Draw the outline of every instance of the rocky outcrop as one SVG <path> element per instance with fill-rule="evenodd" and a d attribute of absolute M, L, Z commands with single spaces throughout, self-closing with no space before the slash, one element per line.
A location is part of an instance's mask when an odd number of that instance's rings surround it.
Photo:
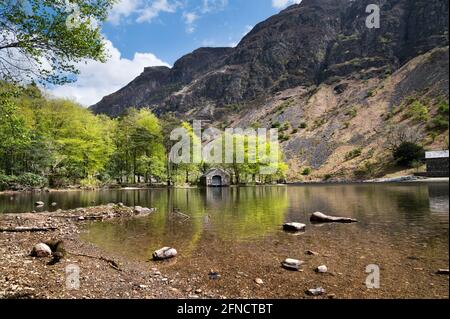
<path fill-rule="evenodd" d="M 93 112 L 117 116 L 131 106 L 153 108 L 157 114 L 172 112 L 187 118 L 222 119 L 226 114 L 233 113 L 250 104 L 258 104 L 257 100 L 284 90 L 300 86 L 308 87 L 346 77 L 364 79 L 383 76 L 392 73 L 411 59 L 436 47 L 448 45 L 448 1 L 444 0 L 387 0 L 381 1 L 382 20 L 380 29 L 368 29 L 365 24 L 367 5 L 373 2 L 369 0 L 354 1 L 342 0 L 305 0 L 299 5 L 294 5 L 259 24 L 234 48 L 201 48 L 183 57 L 174 64 L 173 68 L 161 67 L 146 68 L 141 75 L 124 88 L 102 100 L 91 108 Z"/>

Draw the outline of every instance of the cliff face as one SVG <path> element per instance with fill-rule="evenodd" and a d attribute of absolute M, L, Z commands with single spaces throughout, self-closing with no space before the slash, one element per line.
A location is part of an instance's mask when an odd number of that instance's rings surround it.
<path fill-rule="evenodd" d="M 172 69 L 157 67 L 145 69 L 143 73 L 126 87 L 107 97 L 91 108 L 96 113 L 103 113 L 115 116 L 122 114 L 127 107 L 152 107 L 157 113 L 172 112 L 191 117 L 205 117 L 218 119 L 231 106 L 242 105 L 284 90 L 298 86 L 310 86 L 322 83 L 333 77 L 345 77 L 350 75 L 361 78 L 370 78 L 394 71 L 410 59 L 435 47 L 448 45 L 448 0 L 389 0 L 381 1 L 381 29 L 368 29 L 364 23 L 368 14 L 364 11 L 371 0 L 350 1 L 346 0 L 304 0 L 301 4 L 292 6 L 256 26 L 235 48 L 201 48 L 177 61 Z"/>
<path fill-rule="evenodd" d="M 385 164 L 390 161 L 386 143 L 393 128 L 409 129 L 417 133 L 422 144 L 431 149 L 448 148 L 448 112 L 442 112 L 442 101 L 448 100 L 448 8 L 448 0 L 378 0 L 381 10 L 381 22 L 379 30 L 366 28 L 366 8 L 373 0 L 304 0 L 301 4 L 292 6 L 256 26 L 235 48 L 201 48 L 177 61 L 172 69 L 162 67 L 148 68 L 130 84 L 91 107 L 92 112 L 118 116 L 131 106 L 149 107 L 158 114 L 172 112 L 184 119 L 209 119 L 216 126 L 247 127 L 251 126 L 270 127 L 282 127 L 280 140 L 290 166 L 289 177 L 296 180 L 306 178 L 301 173 L 306 166 L 313 169 L 312 177 L 366 176 L 379 175 L 389 169 Z M 418 105 L 426 109 L 427 116 L 418 121 L 414 116 L 414 108 Z"/>

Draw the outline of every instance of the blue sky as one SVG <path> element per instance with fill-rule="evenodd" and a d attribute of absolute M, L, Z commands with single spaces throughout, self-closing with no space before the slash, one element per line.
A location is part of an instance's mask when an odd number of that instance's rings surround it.
<path fill-rule="evenodd" d="M 184 55 L 200 47 L 207 46 L 236 46 L 245 34 L 258 23 L 277 13 L 289 5 L 301 2 L 301 0 L 119 0 L 111 12 L 107 21 L 102 28 L 110 55 L 109 61 L 104 64 L 92 61 L 79 64 L 80 73 L 77 82 L 52 89 L 53 95 L 74 100 L 86 106 L 96 103 L 104 96 L 112 93 L 124 86 L 141 73 L 144 67 L 149 66 L 163 65 L 172 66 L 175 61 Z"/>

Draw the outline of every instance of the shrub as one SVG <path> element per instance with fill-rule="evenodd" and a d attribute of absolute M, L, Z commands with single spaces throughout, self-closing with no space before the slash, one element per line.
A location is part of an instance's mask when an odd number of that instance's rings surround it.
<path fill-rule="evenodd" d="M 399 165 L 407 167 L 412 167 L 413 162 L 420 162 L 424 160 L 425 151 L 422 146 L 411 142 L 403 142 L 396 148 L 394 150 L 393 154 L 394 158 Z"/>
<path fill-rule="evenodd" d="M 431 122 L 430 126 L 429 124 L 429 129 L 434 130 L 440 131 L 444 131 L 448 129 L 449 127 L 449 123 L 448 116 L 446 119 L 445 117 L 441 115 L 437 115 Z"/>
<path fill-rule="evenodd" d="M 48 180 L 44 177 L 31 173 L 25 173 L 21 175 L 16 179 L 16 180 L 19 185 L 26 187 L 40 187 L 40 188 L 44 187 L 48 184 Z"/>
<path fill-rule="evenodd" d="M 304 129 L 306 129 L 308 125 L 307 124 L 306 122 L 302 122 L 301 124 L 300 122 L 299 128 Z"/>
<path fill-rule="evenodd" d="M 345 160 L 347 161 L 351 160 L 360 156 L 362 152 L 362 150 L 361 148 L 357 148 L 348 152 L 345 156 Z"/>
<path fill-rule="evenodd" d="M 411 105 L 409 109 L 407 114 L 411 117 L 416 121 L 420 122 L 424 121 L 428 121 L 429 117 L 429 112 L 428 107 L 420 102 L 421 101 L 415 100 Z"/>
<path fill-rule="evenodd" d="M 277 122 L 276 122 L 272 124 L 271 127 L 272 128 L 280 128 L 281 127 L 281 123 Z"/>
<path fill-rule="evenodd" d="M 310 175 L 312 171 L 311 168 L 307 167 L 303 169 L 302 174 L 303 176 L 307 176 Z"/>
<path fill-rule="evenodd" d="M 333 177 L 332 174 L 325 174 L 324 176 L 324 180 L 327 181 L 331 179 Z"/>

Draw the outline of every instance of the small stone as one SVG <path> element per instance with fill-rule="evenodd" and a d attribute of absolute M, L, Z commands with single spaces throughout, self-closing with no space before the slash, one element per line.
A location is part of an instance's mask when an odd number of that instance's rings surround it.
<path fill-rule="evenodd" d="M 311 296 L 318 296 L 322 295 L 326 293 L 326 290 L 324 288 L 320 287 L 317 288 L 312 289 L 308 289 L 306 292 L 306 293 Z"/>
<path fill-rule="evenodd" d="M 37 201 L 36 203 L 35 201 L 35 206 L 40 207 L 41 207 L 45 205 L 45 203 L 41 201 Z"/>
<path fill-rule="evenodd" d="M 52 252 L 49 246 L 43 243 L 37 243 L 33 248 L 31 255 L 37 257 L 47 257 L 51 255 L 52 253 Z"/>
<path fill-rule="evenodd" d="M 293 232 L 305 231 L 306 227 L 306 225 L 301 223 L 291 222 L 293 223 L 287 223 L 283 225 L 283 229 L 286 231 L 295 231 Z"/>
<path fill-rule="evenodd" d="M 328 294 L 327 297 L 329 299 L 335 299 L 336 298 L 336 294 Z"/>
<path fill-rule="evenodd" d="M 208 274 L 209 278 L 209 279 L 214 280 L 216 280 L 220 278 L 221 277 L 219 273 L 214 271 L 212 271 Z"/>
<path fill-rule="evenodd" d="M 256 284 L 260 285 L 264 284 L 264 282 L 261 278 L 257 278 L 254 280 Z"/>
<path fill-rule="evenodd" d="M 327 266 L 323 265 L 322 265 L 318 267 L 317 267 L 315 271 L 318 273 L 327 273 L 328 271 L 328 270 Z"/>
<path fill-rule="evenodd" d="M 53 207 L 57 206 L 57 203 L 56 202 L 52 202 L 51 205 Z"/>
<path fill-rule="evenodd" d="M 294 270 L 297 271 L 301 268 L 299 267 L 305 262 L 298 260 L 289 258 L 285 260 L 282 263 L 283 268 L 290 270 Z"/>
<path fill-rule="evenodd" d="M 146 285 L 139 285 L 139 288 L 142 289 L 146 289 L 149 287 Z"/>
<path fill-rule="evenodd" d="M 200 289 L 196 289 L 195 292 L 197 294 L 201 294 L 202 292 L 202 290 Z"/>
<path fill-rule="evenodd" d="M 80 221 L 84 221 L 85 219 L 85 217 L 83 216 L 79 216 L 78 219 Z"/>
<path fill-rule="evenodd" d="M 307 253 L 305 254 L 313 256 L 317 256 L 320 254 L 316 252 L 311 250 L 309 250 L 305 252 Z"/>
<path fill-rule="evenodd" d="M 153 253 L 153 259 L 156 260 L 163 260 L 172 258 L 176 256 L 177 254 L 177 250 L 173 248 L 167 247 L 165 247 L 158 250 Z"/>

